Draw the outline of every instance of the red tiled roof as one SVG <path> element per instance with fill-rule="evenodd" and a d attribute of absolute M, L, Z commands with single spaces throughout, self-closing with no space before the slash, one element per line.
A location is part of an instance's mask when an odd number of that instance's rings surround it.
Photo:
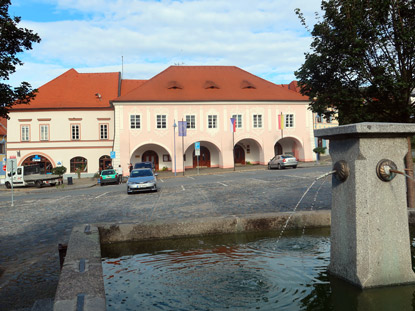
<path fill-rule="evenodd" d="M 89 108 L 107 108 L 111 107 L 109 101 L 118 96 L 119 73 L 115 72 L 111 73 L 78 73 L 75 69 L 71 69 L 54 79 L 39 88 L 35 99 L 31 101 L 29 105 L 15 105 L 12 110 L 42 109 Z"/>
<path fill-rule="evenodd" d="M 136 88 L 140 86 L 148 80 L 139 80 L 123 79 L 121 83 L 121 96 L 128 94 L 130 92 Z"/>
<path fill-rule="evenodd" d="M 130 92 L 117 98 L 112 102 L 135 101 L 235 101 L 308 101 L 308 98 L 298 93 L 260 78 L 237 67 L 231 66 L 171 66 Z"/>
<path fill-rule="evenodd" d="M 7 119 L 2 117 L 0 117 L 0 136 L 4 136 L 7 135 Z"/>

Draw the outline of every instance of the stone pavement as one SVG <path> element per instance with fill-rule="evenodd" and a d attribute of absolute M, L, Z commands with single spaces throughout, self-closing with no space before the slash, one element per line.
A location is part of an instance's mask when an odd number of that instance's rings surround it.
<path fill-rule="evenodd" d="M 237 184 L 227 187 L 208 185 L 193 188 L 192 196 L 186 196 L 184 191 L 171 189 L 157 193 L 132 198 L 122 193 L 100 198 L 86 194 L 76 195 L 67 189 L 76 189 L 95 186 L 97 183 L 96 179 L 82 178 L 73 180 L 73 185 L 63 185 L 59 195 L 38 199 L 25 198 L 12 208 L 4 202 L 0 202 L 0 310 L 17 310 L 21 311 L 36 310 L 50 310 L 50 303 L 53 298 L 59 276 L 57 243 L 67 243 L 72 227 L 80 223 L 93 223 L 117 221 L 123 222 L 139 218 L 143 221 L 154 219 L 168 219 L 176 217 L 217 217 L 225 214 L 267 212 L 277 205 L 287 208 L 292 206 L 297 198 L 293 194 L 308 183 L 310 178 L 293 179 L 298 190 L 291 189 L 285 180 L 278 184 L 288 196 L 294 197 L 284 203 L 276 197 L 266 206 L 260 204 L 261 198 L 247 197 L 246 188 Z M 252 179 L 248 185 L 252 191 L 261 191 L 260 196 L 270 196 L 275 190 L 269 187 L 276 185 L 274 181 L 262 181 Z M 200 169 L 199 174 L 219 174 L 233 171 L 233 169 L 216 169 Z M 41 189 L 30 187 L 16 191 L 43 192 L 56 191 L 56 187 L 46 187 Z M 253 165 L 236 167 L 236 171 L 247 170 L 265 170 L 267 166 Z M 174 178 L 173 172 L 159 172 L 159 179 Z M 198 174 L 197 170 L 187 170 L 185 176 L 193 176 Z M 317 163 L 301 163 L 298 168 L 313 166 Z M 228 188 L 233 187 L 235 191 L 232 196 L 227 195 Z M 330 165 L 330 162 L 321 161 L 318 165 Z M 326 190 L 330 185 L 326 184 Z"/>

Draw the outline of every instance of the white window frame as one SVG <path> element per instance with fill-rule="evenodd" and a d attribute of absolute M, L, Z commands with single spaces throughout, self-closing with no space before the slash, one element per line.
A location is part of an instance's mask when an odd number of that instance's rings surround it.
<path fill-rule="evenodd" d="M 187 129 L 195 129 L 196 127 L 196 116 L 194 115 L 186 115 L 185 117 L 187 124 Z"/>
<path fill-rule="evenodd" d="M 49 125 L 47 124 L 41 124 L 39 125 L 40 139 L 42 141 L 49 141 Z"/>
<path fill-rule="evenodd" d="M 262 118 L 262 114 L 254 114 L 253 117 L 253 128 L 262 128 L 263 126 Z"/>
<path fill-rule="evenodd" d="M 130 129 L 141 129 L 141 115 L 130 115 Z"/>
<path fill-rule="evenodd" d="M 81 138 L 81 128 L 80 124 L 71 124 L 71 140 L 80 140 Z"/>
<path fill-rule="evenodd" d="M 233 118 L 237 121 L 235 121 L 236 123 L 235 128 L 237 128 L 241 129 L 243 127 L 242 120 L 242 114 L 233 114 L 232 117 Z"/>
<path fill-rule="evenodd" d="M 294 120 L 295 118 L 294 119 L 294 114 L 286 114 L 284 115 L 285 121 L 284 119 L 285 127 L 286 128 L 294 128 L 295 124 Z"/>
<path fill-rule="evenodd" d="M 100 123 L 99 126 L 99 134 L 100 140 L 108 140 L 109 130 L 109 124 L 107 123 Z"/>
<path fill-rule="evenodd" d="M 24 141 L 30 141 L 30 125 L 21 125 L 21 139 L 22 143 Z"/>
<path fill-rule="evenodd" d="M 211 129 L 216 129 L 217 127 L 217 119 L 218 121 L 217 115 L 208 115 L 208 128 Z"/>
<path fill-rule="evenodd" d="M 156 115 L 156 128 L 159 129 L 166 129 L 167 127 L 167 115 L 163 114 L 158 114 L 160 115 Z"/>

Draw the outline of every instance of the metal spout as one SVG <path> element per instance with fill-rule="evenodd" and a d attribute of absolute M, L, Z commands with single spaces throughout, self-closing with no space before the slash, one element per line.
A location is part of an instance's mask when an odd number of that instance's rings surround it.
<path fill-rule="evenodd" d="M 342 182 L 346 181 L 350 174 L 350 170 L 348 165 L 346 161 L 342 160 L 336 162 L 333 167 L 333 171 L 335 171 L 334 175 L 338 181 Z"/>

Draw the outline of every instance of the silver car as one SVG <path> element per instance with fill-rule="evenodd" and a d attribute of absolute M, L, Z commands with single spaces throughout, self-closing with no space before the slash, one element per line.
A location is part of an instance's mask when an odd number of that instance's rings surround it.
<path fill-rule="evenodd" d="M 275 168 L 280 169 L 288 167 L 296 168 L 298 164 L 297 160 L 294 156 L 288 155 L 275 155 L 268 163 L 268 169 L 272 169 Z"/>
<path fill-rule="evenodd" d="M 157 174 L 154 174 L 152 170 L 148 168 L 142 169 L 133 169 L 131 172 L 127 182 L 127 193 L 130 194 L 134 192 L 145 191 L 157 191 L 157 185 L 156 178 Z"/>

